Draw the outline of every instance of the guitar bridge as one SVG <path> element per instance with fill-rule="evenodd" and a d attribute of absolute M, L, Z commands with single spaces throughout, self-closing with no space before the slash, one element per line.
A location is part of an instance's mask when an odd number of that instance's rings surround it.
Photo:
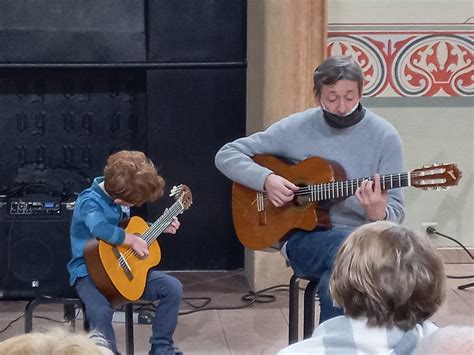
<path fill-rule="evenodd" d="M 119 263 L 120 266 L 124 272 L 128 280 L 130 281 L 133 279 L 133 275 L 131 271 L 131 269 L 125 258 L 124 259 L 123 254 L 120 253 L 116 247 L 113 247 L 112 250 Z"/>
<path fill-rule="evenodd" d="M 264 193 L 262 192 L 257 192 L 257 209 L 259 216 L 259 221 L 260 225 L 266 225 L 267 220 L 266 219 L 266 214 L 264 202 Z"/>

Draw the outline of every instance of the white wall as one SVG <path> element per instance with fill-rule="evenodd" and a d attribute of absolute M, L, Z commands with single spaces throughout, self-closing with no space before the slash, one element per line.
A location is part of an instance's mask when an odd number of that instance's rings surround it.
<path fill-rule="evenodd" d="M 421 229 L 422 222 L 436 222 L 438 231 L 456 238 L 467 246 L 474 247 L 473 209 L 474 199 L 473 185 L 474 159 L 473 97 L 415 98 L 405 99 L 400 97 L 391 99 L 387 98 L 369 98 L 365 100 L 366 104 L 388 120 L 398 129 L 404 142 L 405 157 L 407 169 L 411 170 L 423 165 L 438 162 L 457 163 L 463 174 L 459 185 L 446 191 L 423 191 L 411 188 L 405 190 L 407 205 L 407 217 L 405 222 L 410 228 Z M 338 24 L 355 24 L 360 28 L 368 24 L 450 24 L 473 23 L 473 2 L 469 0 L 361 0 L 357 1 L 347 0 L 328 0 L 328 14 L 329 30 Z M 457 246 L 452 241 L 437 237 L 436 242 L 441 246 Z"/>
<path fill-rule="evenodd" d="M 468 246 L 474 246 L 474 229 L 470 223 L 474 219 L 473 210 L 473 117 L 472 102 L 466 104 L 468 98 L 426 98 L 420 99 L 392 98 L 368 98 L 364 100 L 368 106 L 391 122 L 399 131 L 403 139 L 407 169 L 411 170 L 423 165 L 436 162 L 454 162 L 458 164 L 464 175 L 459 186 L 446 191 L 423 191 L 412 188 L 405 189 L 407 205 L 407 216 L 406 223 L 410 228 L 421 229 L 422 222 L 437 222 L 439 231 L 453 236 Z M 472 14 L 472 0 L 327 0 L 327 13 L 329 25 L 346 24 L 357 24 L 359 28 L 366 24 L 387 24 L 410 23 L 420 24 L 441 23 L 464 23 Z M 262 51 L 265 41 L 269 41 L 264 19 L 270 5 L 274 6 L 288 4 L 289 0 L 248 0 L 248 69 L 247 134 L 259 131 L 280 118 L 264 114 L 264 93 L 268 93 L 264 71 L 266 58 Z M 291 270 L 284 265 L 283 259 L 278 253 L 246 252 L 246 267 L 251 283 L 255 289 L 261 289 L 275 284 L 288 282 Z M 294 42 L 280 44 L 291 52 L 298 43 L 308 43 L 305 36 L 295 36 Z M 282 97 L 291 105 L 294 99 L 291 92 L 285 91 Z M 442 246 L 454 246 L 452 242 L 437 237 L 436 242 Z M 279 37 L 275 34 L 270 41 L 275 45 L 274 41 L 279 41 Z M 313 22 L 320 26 L 320 20 L 313 16 Z M 272 75 L 279 75 L 273 71 Z"/>
<path fill-rule="evenodd" d="M 328 20 L 329 24 L 334 23 L 464 23 L 469 17 L 473 16 L 473 4 L 472 0 L 355 0 L 328 0 Z"/>
<path fill-rule="evenodd" d="M 398 130 L 403 140 L 406 166 L 407 170 L 412 170 L 424 165 L 435 163 L 456 163 L 462 172 L 463 176 L 458 185 L 447 190 L 436 191 L 413 188 L 405 188 L 407 217 L 405 223 L 409 227 L 421 230 L 423 222 L 436 222 L 439 232 L 449 235 L 457 239 L 467 246 L 474 246 L 474 229 L 472 224 L 474 215 L 473 167 L 474 149 L 473 140 L 474 136 L 473 107 L 412 107 L 401 105 L 397 107 L 376 107 L 372 109 L 391 122 Z M 441 246 L 456 246 L 452 241 L 437 237 L 434 241 Z"/>

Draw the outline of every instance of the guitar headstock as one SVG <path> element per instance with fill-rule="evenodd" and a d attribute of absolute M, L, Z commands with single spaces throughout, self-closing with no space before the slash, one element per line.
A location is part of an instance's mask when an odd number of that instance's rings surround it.
<path fill-rule="evenodd" d="M 461 172 L 458 168 L 456 164 L 432 164 L 432 165 L 421 167 L 423 168 L 416 169 L 411 172 L 411 186 L 417 187 L 425 189 L 432 188 L 432 189 L 445 188 L 457 185 L 462 176 Z"/>
<path fill-rule="evenodd" d="M 170 193 L 169 197 L 174 197 L 176 200 L 180 202 L 183 207 L 183 211 L 187 209 L 191 206 L 192 202 L 192 194 L 190 188 L 185 185 L 181 184 L 177 186 L 173 186 Z"/>

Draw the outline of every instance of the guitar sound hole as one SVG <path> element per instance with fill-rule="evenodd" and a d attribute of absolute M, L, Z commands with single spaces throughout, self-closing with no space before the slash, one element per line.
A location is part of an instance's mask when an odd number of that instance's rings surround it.
<path fill-rule="evenodd" d="M 310 202 L 309 199 L 310 196 L 308 194 L 304 194 L 300 195 L 295 194 L 293 201 L 294 205 L 297 207 L 302 207 L 306 205 Z M 305 184 L 296 184 L 299 188 L 306 187 L 308 186 Z"/>

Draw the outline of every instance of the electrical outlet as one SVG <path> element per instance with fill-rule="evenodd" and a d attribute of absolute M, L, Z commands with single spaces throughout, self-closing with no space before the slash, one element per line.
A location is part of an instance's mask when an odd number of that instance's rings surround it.
<path fill-rule="evenodd" d="M 423 232 L 424 231 L 430 235 L 435 235 L 434 232 L 435 231 L 437 226 L 437 222 L 423 222 L 422 225 Z"/>

